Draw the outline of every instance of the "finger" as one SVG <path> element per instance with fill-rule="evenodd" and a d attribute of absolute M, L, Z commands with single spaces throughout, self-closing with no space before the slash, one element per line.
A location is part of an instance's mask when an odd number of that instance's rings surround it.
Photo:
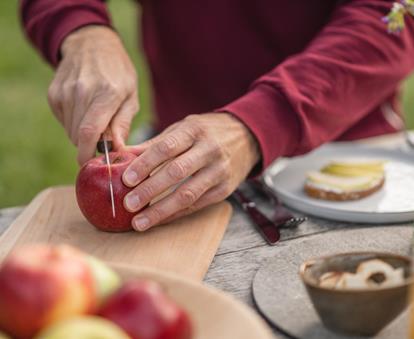
<path fill-rule="evenodd" d="M 62 125 L 64 124 L 63 117 L 63 112 L 61 104 L 61 93 L 60 89 L 57 84 L 56 85 L 53 81 L 49 88 L 47 97 L 49 105 L 52 111 L 57 119 Z"/>
<path fill-rule="evenodd" d="M 179 124 L 178 123 L 174 123 L 168 127 L 161 133 L 146 141 L 138 145 L 126 146 L 124 148 L 126 151 L 139 155 L 141 154 L 154 144 L 160 141 L 170 132 L 171 132 L 177 128 Z"/>
<path fill-rule="evenodd" d="M 74 145 L 79 145 L 79 131 L 80 125 L 86 113 L 88 106 L 88 95 L 85 90 L 75 90 L 73 97 L 73 109 L 71 125 L 70 134 L 70 138 Z"/>
<path fill-rule="evenodd" d="M 222 201 L 227 198 L 229 194 L 227 189 L 226 191 L 226 187 L 223 183 L 223 185 L 216 185 L 210 189 L 204 194 L 192 205 L 172 215 L 166 219 L 161 222 L 166 223 L 191 214 L 206 207 Z"/>
<path fill-rule="evenodd" d="M 145 180 L 133 190 L 125 196 L 124 203 L 125 207 L 128 211 L 133 212 L 140 210 L 155 198 L 166 191 L 173 186 L 178 184 L 183 180 L 189 177 L 207 164 L 209 160 L 209 151 L 206 146 L 201 144 L 195 146 L 187 152 L 181 155 L 167 164 L 154 174 Z"/>
<path fill-rule="evenodd" d="M 132 121 L 134 117 L 139 110 L 138 98 L 134 95 L 125 100 L 112 120 L 111 125 L 112 137 L 113 135 L 114 148 L 117 150 L 125 147 L 125 140 L 127 139 Z"/>
<path fill-rule="evenodd" d="M 138 184 L 143 180 L 148 177 L 151 172 L 157 167 L 166 161 L 171 159 L 179 155 L 189 149 L 194 144 L 194 139 L 191 134 L 188 133 L 184 130 L 176 130 L 162 137 L 156 137 L 157 141 L 152 143 L 152 145 L 130 164 L 123 175 L 123 180 L 124 184 L 130 187 L 136 186 Z"/>
<path fill-rule="evenodd" d="M 154 225 L 158 224 L 169 217 L 195 204 L 200 197 L 212 187 L 214 187 L 220 179 L 218 178 L 217 173 L 212 167 L 207 167 L 200 171 L 193 177 L 181 185 L 177 190 L 143 211 L 133 218 L 132 223 L 133 228 L 138 231 L 143 231 Z"/>
<path fill-rule="evenodd" d="M 101 135 L 109 125 L 112 117 L 118 109 L 120 105 L 120 100 L 100 101 L 97 99 L 88 109 L 84 116 L 84 117 L 79 126 L 78 137 L 78 161 L 80 165 L 84 164 L 88 160 L 95 156 L 96 150 L 96 145 L 99 140 Z"/>
<path fill-rule="evenodd" d="M 74 105 L 74 98 L 72 88 L 68 85 L 63 84 L 62 89 L 62 103 L 63 123 L 65 130 L 68 136 L 70 137 L 71 130 Z"/>

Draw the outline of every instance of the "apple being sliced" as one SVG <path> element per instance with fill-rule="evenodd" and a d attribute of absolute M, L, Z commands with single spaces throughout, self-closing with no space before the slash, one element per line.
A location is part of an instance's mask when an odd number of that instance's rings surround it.
<path fill-rule="evenodd" d="M 96 307 L 96 289 L 93 275 L 83 253 L 71 247 L 64 245 L 51 246 L 43 245 L 32 245 L 20 248 L 14 251 L 5 259 L 0 268 L 0 329 L 15 338 L 31 338 L 42 328 L 58 320 L 74 315 L 92 312 Z"/>
<path fill-rule="evenodd" d="M 88 221 L 97 228 L 104 231 L 117 232 L 132 230 L 131 222 L 133 217 L 136 213 L 130 213 L 124 208 L 123 201 L 125 195 L 132 190 L 123 184 L 122 179 L 122 174 L 128 166 L 136 157 L 136 155 L 128 152 L 110 152 L 109 156 L 111 164 L 112 178 L 116 216 L 113 219 L 110 193 L 109 188 L 109 175 L 104 155 L 89 160 L 81 169 L 78 175 L 76 183 L 76 195 L 78 204 L 83 214 Z"/>

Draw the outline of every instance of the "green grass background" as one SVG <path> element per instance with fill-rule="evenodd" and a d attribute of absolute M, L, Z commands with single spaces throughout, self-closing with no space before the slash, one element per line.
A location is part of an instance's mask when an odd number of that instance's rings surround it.
<path fill-rule="evenodd" d="M 76 150 L 69 142 L 63 130 L 51 114 L 46 99 L 46 92 L 53 75 L 52 71 L 40 58 L 23 37 L 17 14 L 16 1 L 0 0 L 0 208 L 28 203 L 36 193 L 48 186 L 73 183 L 78 169 L 76 162 Z M 141 111 L 134 122 L 134 126 L 149 118 L 151 110 L 150 87 L 145 63 L 137 48 L 137 14 L 136 4 L 129 0 L 108 1 L 114 21 L 138 70 L 139 75 Z M 414 129 L 414 76 L 406 84 L 404 103 L 409 125 Z"/>

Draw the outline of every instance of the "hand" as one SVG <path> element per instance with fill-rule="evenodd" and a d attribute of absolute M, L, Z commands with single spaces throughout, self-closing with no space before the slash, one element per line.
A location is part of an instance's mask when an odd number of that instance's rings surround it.
<path fill-rule="evenodd" d="M 56 117 L 64 127 L 71 140 L 78 148 L 78 162 L 82 164 L 96 155 L 96 145 L 101 135 L 109 125 L 111 128 L 115 149 L 123 147 L 128 134 L 131 122 L 138 109 L 136 72 L 117 34 L 108 27 L 100 26 L 87 26 L 72 33 L 66 37 L 61 47 L 62 59 L 57 69 L 55 77 L 50 86 L 48 94 L 49 103 Z"/>
<path fill-rule="evenodd" d="M 136 212 L 145 206 L 156 197 L 175 185 L 182 183 L 175 191 L 154 204 L 139 212 L 132 221 L 132 226 L 140 232 L 164 221 L 173 219 L 193 212 L 206 206 L 223 200 L 232 193 L 247 176 L 260 157 L 257 142 L 247 127 L 236 118 L 229 114 L 223 113 L 209 113 L 198 115 L 192 115 L 170 127 L 158 136 L 140 145 L 129 147 L 128 150 L 139 154 L 138 158 L 134 160 L 123 174 L 123 180 L 126 185 L 134 188 L 125 198 L 124 202 L 125 208 L 131 212 Z M 152 171 L 164 164 L 155 174 L 149 176 Z"/>

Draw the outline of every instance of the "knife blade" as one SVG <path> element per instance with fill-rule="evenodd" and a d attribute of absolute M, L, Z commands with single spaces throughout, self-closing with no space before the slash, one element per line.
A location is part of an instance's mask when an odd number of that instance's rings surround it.
<path fill-rule="evenodd" d="M 108 178 L 109 178 L 108 182 L 110 194 L 112 213 L 113 218 L 115 219 L 116 217 L 115 203 L 114 198 L 114 194 L 112 178 L 112 173 L 110 160 L 109 155 L 109 150 L 112 149 L 112 141 L 108 139 L 108 135 L 107 137 L 108 132 L 104 132 L 101 136 L 101 140 L 99 141 L 97 146 L 98 152 L 104 153 L 106 165 L 107 165 L 108 173 Z"/>

